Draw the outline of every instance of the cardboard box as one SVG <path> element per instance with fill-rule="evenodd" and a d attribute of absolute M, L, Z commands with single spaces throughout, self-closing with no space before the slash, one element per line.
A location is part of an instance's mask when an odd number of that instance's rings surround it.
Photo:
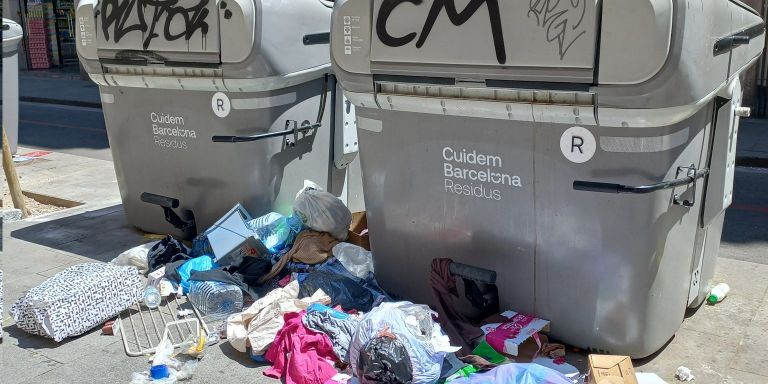
<path fill-rule="evenodd" d="M 513 356 L 525 357 L 533 352 L 538 351 L 538 344 L 535 339 L 540 331 L 548 331 L 549 327 L 549 321 L 513 311 L 506 311 L 501 314 L 507 320 L 502 323 L 490 324 L 483 325 L 481 328 L 486 335 L 486 341 L 495 349 L 500 352 Z"/>
<path fill-rule="evenodd" d="M 638 384 L 635 372 L 631 360 L 628 356 L 604 355 L 595 355 L 593 354 L 588 356 L 589 376 L 588 384 Z"/>
<path fill-rule="evenodd" d="M 368 227 L 367 224 L 367 216 L 365 211 L 361 212 L 356 212 L 352 214 L 352 220 L 349 231 L 347 242 L 361 247 L 369 251 L 371 250 L 369 236 L 367 232 Z"/>

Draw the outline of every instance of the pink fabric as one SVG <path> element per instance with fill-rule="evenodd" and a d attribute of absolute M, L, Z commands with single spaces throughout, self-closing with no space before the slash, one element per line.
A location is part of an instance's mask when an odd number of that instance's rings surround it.
<path fill-rule="evenodd" d="M 323 384 L 337 374 L 336 369 L 328 362 L 337 360 L 330 341 L 327 335 L 307 329 L 303 324 L 301 319 L 305 315 L 306 310 L 299 313 L 285 313 L 284 318 L 285 324 L 277 334 L 274 341 L 266 353 L 265 358 L 274 366 L 264 371 L 264 375 L 279 379 L 285 376 L 285 384 Z"/>

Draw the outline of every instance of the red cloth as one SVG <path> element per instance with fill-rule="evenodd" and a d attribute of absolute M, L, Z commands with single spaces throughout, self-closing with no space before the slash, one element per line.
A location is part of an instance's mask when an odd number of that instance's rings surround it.
<path fill-rule="evenodd" d="M 307 329 L 301 321 L 306 312 L 302 311 L 298 313 L 285 313 L 284 318 L 285 324 L 277 334 L 274 341 L 264 356 L 274 366 L 264 371 L 264 375 L 279 379 L 285 376 L 285 384 L 323 384 L 338 373 L 331 362 L 336 360 L 332 345 L 327 335 Z"/>
<path fill-rule="evenodd" d="M 432 261 L 431 268 L 430 283 L 438 315 L 438 321 L 447 335 L 448 335 L 453 345 L 460 343 L 462 348 L 460 352 L 464 355 L 470 354 L 473 350 L 472 345 L 473 341 L 478 339 L 483 336 L 483 332 L 479 327 L 475 327 L 460 311 L 455 308 L 454 300 L 459 298 L 455 277 L 450 273 L 450 266 L 453 261 L 447 258 L 437 258 Z"/>

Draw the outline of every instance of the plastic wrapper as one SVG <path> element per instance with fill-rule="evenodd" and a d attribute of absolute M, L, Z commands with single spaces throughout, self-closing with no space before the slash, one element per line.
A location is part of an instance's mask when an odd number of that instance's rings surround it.
<path fill-rule="evenodd" d="M 341 241 L 346 240 L 353 215 L 342 201 L 332 194 L 321 190 L 305 187 L 297 196 L 293 205 L 294 214 L 300 219 L 305 226 L 319 232 L 328 232 Z"/>
<path fill-rule="evenodd" d="M 374 267 L 371 252 L 363 248 L 353 244 L 342 242 L 334 246 L 332 250 L 334 257 L 341 262 L 346 269 L 355 276 L 361 279 L 367 278 L 369 273 L 374 273 Z"/>
<path fill-rule="evenodd" d="M 500 384 L 573 384 L 573 382 L 561 373 L 546 367 L 536 364 L 524 364 L 513 363 L 501 365 L 487 372 L 474 374 L 467 377 L 461 378 L 451 381 L 451 384 L 485 384 L 489 383 Z"/>
<path fill-rule="evenodd" d="M 430 331 L 422 330 L 419 321 L 424 316 L 417 316 L 418 311 L 425 311 L 425 306 L 416 305 L 409 302 L 383 303 L 373 309 L 363 317 L 350 344 L 349 351 L 350 362 L 352 371 L 357 378 L 361 378 L 366 367 L 360 365 L 360 356 L 369 341 L 384 334 L 392 335 L 404 345 L 411 362 L 413 380 L 413 384 L 434 383 L 439 379 L 446 354 L 454 352 L 460 349 L 449 344 L 446 336 L 436 322 L 432 321 Z"/>
<path fill-rule="evenodd" d="M 158 242 L 152 242 L 140 245 L 127 250 L 118 255 L 118 256 L 109 262 L 112 264 L 122 266 L 133 266 L 137 268 L 140 273 L 145 274 L 148 272 L 148 262 L 147 258 L 149 250 Z"/>

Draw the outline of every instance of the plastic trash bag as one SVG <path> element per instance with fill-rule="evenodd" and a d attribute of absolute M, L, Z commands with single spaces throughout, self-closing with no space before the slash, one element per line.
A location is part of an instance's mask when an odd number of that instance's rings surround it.
<path fill-rule="evenodd" d="M 458 351 L 460 347 L 451 346 L 447 342 L 447 337 L 436 322 L 431 321 L 430 331 L 421 330 L 420 326 L 416 326 L 418 335 L 414 334 L 412 321 L 405 319 L 409 316 L 417 320 L 424 317 L 416 315 L 419 311 L 423 311 L 425 307 L 408 302 L 385 302 L 374 308 L 362 318 L 349 347 L 349 357 L 352 371 L 357 378 L 362 379 L 366 367 L 360 365 L 360 355 L 370 341 L 384 333 L 394 335 L 405 347 L 408 352 L 412 368 L 412 383 L 416 384 L 437 382 L 441 374 L 442 364 L 446 354 Z M 431 338 L 426 338 L 424 334 L 431 334 Z"/>
<path fill-rule="evenodd" d="M 127 250 L 118 255 L 118 256 L 109 262 L 112 264 L 122 266 L 133 266 L 137 268 L 141 274 L 146 274 L 148 271 L 148 253 L 150 249 L 156 245 L 159 241 L 155 241 L 137 246 Z"/>
<path fill-rule="evenodd" d="M 270 213 L 247 222 L 247 226 L 256 233 L 258 238 L 271 254 L 277 253 L 291 245 L 297 235 L 304 228 L 300 219 L 291 215 L 287 217 L 275 212 Z"/>
<path fill-rule="evenodd" d="M 305 182 L 305 188 L 300 191 L 295 200 L 293 206 L 294 213 L 302 222 L 307 227 L 320 232 L 328 232 L 341 241 L 346 240 L 353 215 L 342 201 L 332 194 L 318 189 L 306 186 L 308 182 Z"/>
<path fill-rule="evenodd" d="M 468 377 L 456 379 L 450 384 L 573 384 L 573 382 L 561 373 L 546 367 L 536 364 L 524 364 L 513 363 L 501 365 L 487 372 L 474 374 Z"/>
<path fill-rule="evenodd" d="M 331 307 L 339 305 L 346 310 L 354 309 L 366 312 L 370 310 L 374 304 L 374 296 L 370 291 L 351 278 L 325 271 L 317 270 L 310 273 L 304 278 L 300 284 L 300 288 L 299 297 L 307 297 L 318 290 L 321 290 L 332 298 Z"/>
<path fill-rule="evenodd" d="M 190 275 L 192 271 L 207 271 L 219 267 L 210 256 L 205 255 L 187 261 L 179 267 L 178 266 L 177 272 L 180 278 L 179 284 L 183 289 L 183 293 L 185 294 L 189 293 L 191 285 L 190 280 Z"/>
<path fill-rule="evenodd" d="M 368 342 L 360 353 L 358 360 L 358 365 L 360 368 L 360 374 L 359 379 L 362 384 L 384 383 L 387 384 L 409 384 L 413 382 L 413 367 L 407 350 L 404 344 L 396 338 L 392 338 L 384 336 L 380 336 L 372 339 Z"/>
<path fill-rule="evenodd" d="M 333 255 L 340 261 L 345 268 L 355 276 L 361 279 L 365 279 L 368 275 L 369 272 L 374 273 L 374 267 L 371 252 L 359 246 L 349 243 L 341 242 L 334 246 L 332 250 Z"/>

